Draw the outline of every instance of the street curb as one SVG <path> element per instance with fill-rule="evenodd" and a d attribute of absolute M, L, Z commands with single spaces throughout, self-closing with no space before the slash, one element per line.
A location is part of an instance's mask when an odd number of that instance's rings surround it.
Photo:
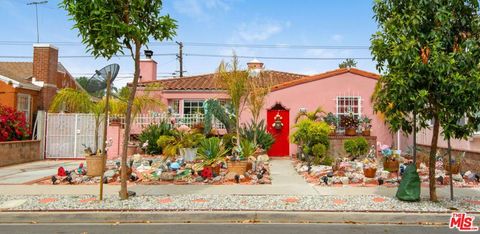
<path fill-rule="evenodd" d="M 352 212 L 286 212 L 278 211 L 274 212 L 264 211 L 237 211 L 233 212 L 219 211 L 163 211 L 161 212 L 0 212 L 0 224 L 15 223 L 333 223 L 388 224 L 433 225 L 447 225 L 450 217 L 449 213 L 414 213 Z"/>

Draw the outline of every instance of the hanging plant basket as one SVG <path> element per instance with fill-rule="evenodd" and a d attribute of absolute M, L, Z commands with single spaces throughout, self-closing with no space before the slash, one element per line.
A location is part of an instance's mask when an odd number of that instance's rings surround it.
<path fill-rule="evenodd" d="M 356 136 L 357 134 L 356 129 L 351 127 L 350 128 L 346 128 L 345 131 L 345 135 L 348 136 Z"/>
<path fill-rule="evenodd" d="M 399 168 L 399 161 L 396 159 L 389 158 L 385 158 L 383 163 L 384 169 L 385 171 L 394 172 L 398 172 Z"/>
<path fill-rule="evenodd" d="M 89 155 L 85 156 L 87 167 L 87 176 L 102 176 L 105 171 L 106 165 L 106 157 L 104 157 L 96 155 Z"/>

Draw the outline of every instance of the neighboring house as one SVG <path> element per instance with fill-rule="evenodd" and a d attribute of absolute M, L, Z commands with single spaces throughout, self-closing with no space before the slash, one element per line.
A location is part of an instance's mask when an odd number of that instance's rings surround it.
<path fill-rule="evenodd" d="M 28 122 L 32 123 L 38 110 L 48 110 L 50 104 L 58 90 L 64 88 L 78 88 L 80 87 L 68 71 L 64 68 L 62 64 L 58 62 L 58 48 L 48 44 L 34 44 L 33 62 L 0 62 L 0 104 L 14 108 L 24 113 Z"/>
<path fill-rule="evenodd" d="M 296 151 L 296 145 L 288 143 L 295 117 L 299 111 L 313 111 L 320 105 L 325 111 L 334 113 L 338 116 L 347 114 L 347 110 L 352 110 L 356 116 L 366 115 L 372 119 L 372 135 L 377 137 L 377 142 L 392 145 L 393 138 L 380 115 L 374 114 L 371 100 L 379 75 L 353 68 L 344 68 L 310 76 L 279 71 L 265 70 L 263 64 L 257 60 L 247 63 L 249 70 L 257 72 L 262 72 L 272 80 L 274 86 L 266 99 L 264 110 L 261 115 L 261 119 L 266 119 L 267 128 L 271 127 L 277 114 L 282 114 L 284 127 L 276 139 L 283 144 L 278 154 L 289 155 Z M 160 84 L 162 88 L 157 91 L 153 91 L 150 95 L 156 96 L 169 106 L 172 112 L 182 115 L 203 112 L 203 101 L 212 98 L 222 100 L 228 100 L 229 96 L 218 84 L 215 80 L 215 73 L 187 77 L 156 80 L 157 63 L 150 57 L 140 61 L 140 93 L 150 84 Z M 249 123 L 252 117 L 248 110 L 243 110 L 241 118 L 241 124 Z"/>

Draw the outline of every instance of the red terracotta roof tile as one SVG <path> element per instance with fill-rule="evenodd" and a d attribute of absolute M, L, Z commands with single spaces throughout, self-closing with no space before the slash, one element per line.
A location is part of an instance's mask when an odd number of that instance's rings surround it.
<path fill-rule="evenodd" d="M 272 87 L 272 91 L 274 91 L 290 87 L 297 85 L 306 83 L 318 80 L 335 76 L 346 73 L 350 73 L 373 79 L 379 79 L 380 75 L 373 73 L 361 70 L 354 68 L 341 68 L 335 70 L 329 71 L 322 73 L 310 76 L 306 76 L 300 79 L 297 79 L 292 81 L 279 84 Z"/>
<path fill-rule="evenodd" d="M 199 75 L 180 78 L 175 78 L 163 79 L 154 81 L 144 82 L 139 83 L 140 86 L 157 83 L 162 85 L 162 90 L 222 90 L 221 86 L 217 83 L 214 72 L 209 74 Z M 278 71 L 266 70 L 264 73 L 265 77 L 268 77 L 274 85 L 275 85 L 295 80 L 305 77 L 305 75 L 283 72 Z"/>

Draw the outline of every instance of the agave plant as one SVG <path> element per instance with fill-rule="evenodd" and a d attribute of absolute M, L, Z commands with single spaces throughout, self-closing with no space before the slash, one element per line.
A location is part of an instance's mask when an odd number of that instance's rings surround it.
<path fill-rule="evenodd" d="M 244 128 L 241 129 L 241 136 L 246 139 L 247 139 L 254 144 L 255 144 L 264 150 L 269 150 L 275 141 L 275 139 L 272 134 L 271 134 L 267 132 L 264 120 L 262 120 L 257 124 L 259 125 L 256 125 L 252 122 L 251 124 L 247 124 Z M 256 143 L 255 140 L 255 136 L 256 138 Z"/>
<path fill-rule="evenodd" d="M 202 164 L 205 166 L 209 166 L 211 165 L 220 163 L 225 161 L 225 156 L 229 150 L 225 149 L 225 148 L 221 139 L 216 137 L 211 138 L 204 139 L 200 142 L 199 147 L 197 153 L 197 158 L 201 160 L 202 160 Z"/>
<path fill-rule="evenodd" d="M 246 159 L 254 154 L 257 148 L 255 144 L 246 139 L 242 139 L 240 143 L 241 151 L 239 160 L 244 160 Z"/>

